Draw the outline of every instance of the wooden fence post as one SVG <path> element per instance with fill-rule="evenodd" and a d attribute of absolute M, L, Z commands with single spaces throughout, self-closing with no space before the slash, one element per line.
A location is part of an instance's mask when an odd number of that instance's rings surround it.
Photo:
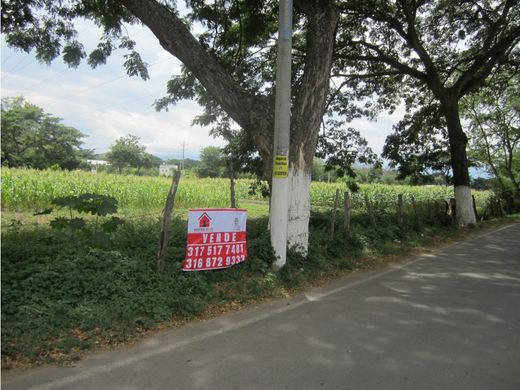
<path fill-rule="evenodd" d="M 174 174 L 169 192 L 168 193 L 161 226 L 159 245 L 156 256 L 157 260 L 156 265 L 158 272 L 163 272 L 165 265 L 165 259 L 167 252 L 169 235 L 170 235 L 172 220 L 171 216 L 173 211 L 174 203 L 179 181 L 180 181 L 181 171 L 177 170 Z"/>
<path fill-rule="evenodd" d="M 411 195 L 411 199 L 412 207 L 414 212 L 415 222 L 416 227 L 419 227 L 420 225 L 420 220 L 418 211 L 416 202 L 414 197 L 412 196 Z"/>
<path fill-rule="evenodd" d="M 402 226 L 404 221 L 404 216 L 403 199 L 403 195 L 401 194 L 398 195 L 397 214 L 397 221 L 399 226 Z"/>
<path fill-rule="evenodd" d="M 369 199 L 368 194 L 365 194 L 365 201 L 369 215 L 370 220 L 373 227 L 376 228 L 377 226 L 377 224 L 374 213 L 373 206 Z"/>
<path fill-rule="evenodd" d="M 451 212 L 452 223 L 455 224 L 457 223 L 456 218 L 456 202 L 455 198 L 450 198 L 450 204 L 449 204 Z"/>
<path fill-rule="evenodd" d="M 476 221 L 478 221 L 478 216 L 476 204 L 476 200 L 474 195 L 472 195 L 473 208 L 475 216 Z"/>
<path fill-rule="evenodd" d="M 351 209 L 350 200 L 350 196 L 348 192 L 344 192 L 344 228 L 347 233 L 350 231 Z"/>
<path fill-rule="evenodd" d="M 435 201 L 431 202 L 429 198 L 427 201 L 427 205 L 429 218 L 430 223 L 434 224 L 435 222 L 435 211 L 434 209 L 436 205 Z"/>
<path fill-rule="evenodd" d="M 336 189 L 336 191 L 333 209 L 332 211 L 331 222 L 331 226 L 330 230 L 331 234 L 331 239 L 333 239 L 335 227 L 336 218 L 336 214 L 339 203 L 340 190 L 338 189 Z"/>
<path fill-rule="evenodd" d="M 234 168 L 233 163 L 232 161 L 228 161 L 228 167 L 230 175 L 230 207 L 232 208 L 236 208 L 236 202 L 235 183 Z"/>

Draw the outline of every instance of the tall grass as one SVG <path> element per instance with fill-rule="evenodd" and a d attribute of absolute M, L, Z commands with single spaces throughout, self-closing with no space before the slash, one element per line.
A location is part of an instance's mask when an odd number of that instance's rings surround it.
<path fill-rule="evenodd" d="M 82 194 L 87 192 L 115 197 L 118 201 L 120 209 L 129 210 L 159 210 L 163 207 L 170 184 L 170 179 L 162 177 L 147 177 L 118 175 L 77 171 L 43 171 L 28 169 L 19 169 L 3 168 L 1 176 L 2 180 L 2 209 L 10 211 L 33 210 L 49 206 L 51 200 L 57 197 Z M 413 196 L 417 202 L 429 200 L 448 200 L 453 197 L 453 187 L 439 186 L 418 186 L 375 184 L 364 184 L 358 193 L 351 193 L 352 207 L 356 208 L 363 207 L 365 193 L 377 208 L 395 207 L 397 196 L 402 193 L 406 200 Z M 175 205 L 180 208 L 201 207 L 229 207 L 229 181 L 225 179 L 205 179 L 181 178 Z M 311 186 L 311 204 L 317 207 L 330 207 L 333 203 L 337 188 L 342 192 L 347 190 L 344 183 L 328 183 L 313 182 Z M 261 194 L 249 195 L 250 180 L 236 180 L 235 188 L 237 199 L 262 200 Z M 491 195 L 488 191 L 474 191 L 478 204 L 483 205 Z"/>
<path fill-rule="evenodd" d="M 93 193 L 115 197 L 122 209 L 155 210 L 163 207 L 172 180 L 164 177 L 149 177 L 118 175 L 99 173 L 95 174 L 81 171 L 43 171 L 28 169 L 17 169 L 3 168 L 2 173 L 2 208 L 6 210 L 30 210 L 46 207 L 50 204 L 51 200 L 57 197 L 87 193 Z M 229 181 L 225 179 L 204 179 L 182 178 L 177 194 L 176 203 L 180 208 L 199 207 L 224 207 L 229 205 Z M 237 180 L 235 187 L 238 198 L 261 199 L 260 195 L 252 197 L 248 192 L 250 182 L 246 180 Z"/>
<path fill-rule="evenodd" d="M 449 199 L 454 197 L 453 186 L 428 185 L 424 186 L 399 185 L 377 184 L 361 184 L 358 192 L 350 194 L 352 207 L 357 208 L 364 207 L 365 199 L 365 194 L 367 194 L 370 200 L 378 209 L 389 208 L 395 208 L 396 202 L 399 194 L 403 195 L 405 201 L 410 201 L 412 196 L 419 203 L 429 201 L 449 201 Z M 339 189 L 342 193 L 347 190 L 344 183 L 334 183 L 330 184 L 317 182 L 312 184 L 311 189 L 311 204 L 319 206 L 330 206 L 334 201 L 336 189 Z M 477 204 L 482 205 L 492 196 L 491 191 L 473 191 Z"/>

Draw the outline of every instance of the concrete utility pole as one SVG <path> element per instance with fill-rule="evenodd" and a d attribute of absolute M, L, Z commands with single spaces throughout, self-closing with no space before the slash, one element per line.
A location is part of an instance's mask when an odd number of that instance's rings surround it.
<path fill-rule="evenodd" d="M 271 241 L 277 258 L 273 264 L 274 269 L 279 269 L 285 265 L 286 261 L 288 214 L 289 196 L 289 161 L 291 98 L 291 60 L 292 38 L 292 0 L 280 0 L 279 7 L 279 27 L 277 57 L 276 96 L 274 140 L 274 157 L 270 216 L 271 232 Z"/>

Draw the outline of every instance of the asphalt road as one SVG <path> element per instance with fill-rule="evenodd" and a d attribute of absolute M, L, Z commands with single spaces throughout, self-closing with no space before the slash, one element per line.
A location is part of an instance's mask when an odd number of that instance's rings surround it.
<path fill-rule="evenodd" d="M 403 265 L 346 277 L 332 284 L 291 299 L 281 300 L 158 334 L 136 346 L 90 356 L 71 368 L 48 367 L 19 372 L 4 372 L 1 389 L 129 389 L 249 389 L 423 389 L 520 390 L 520 223 L 496 231 L 447 247 L 434 253 L 418 257 Z"/>

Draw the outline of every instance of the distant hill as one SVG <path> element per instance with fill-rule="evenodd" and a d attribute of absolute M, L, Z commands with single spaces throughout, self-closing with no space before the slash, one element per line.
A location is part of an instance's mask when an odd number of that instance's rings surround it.
<path fill-rule="evenodd" d="M 92 159 L 95 160 L 102 160 L 106 161 L 106 158 L 107 152 L 103 153 L 94 154 Z"/>
<path fill-rule="evenodd" d="M 184 160 L 184 169 L 190 169 L 196 167 L 201 163 L 199 162 L 201 161 L 188 158 Z M 164 162 L 167 164 L 171 164 L 179 166 L 181 165 L 181 159 L 169 159 Z"/>

